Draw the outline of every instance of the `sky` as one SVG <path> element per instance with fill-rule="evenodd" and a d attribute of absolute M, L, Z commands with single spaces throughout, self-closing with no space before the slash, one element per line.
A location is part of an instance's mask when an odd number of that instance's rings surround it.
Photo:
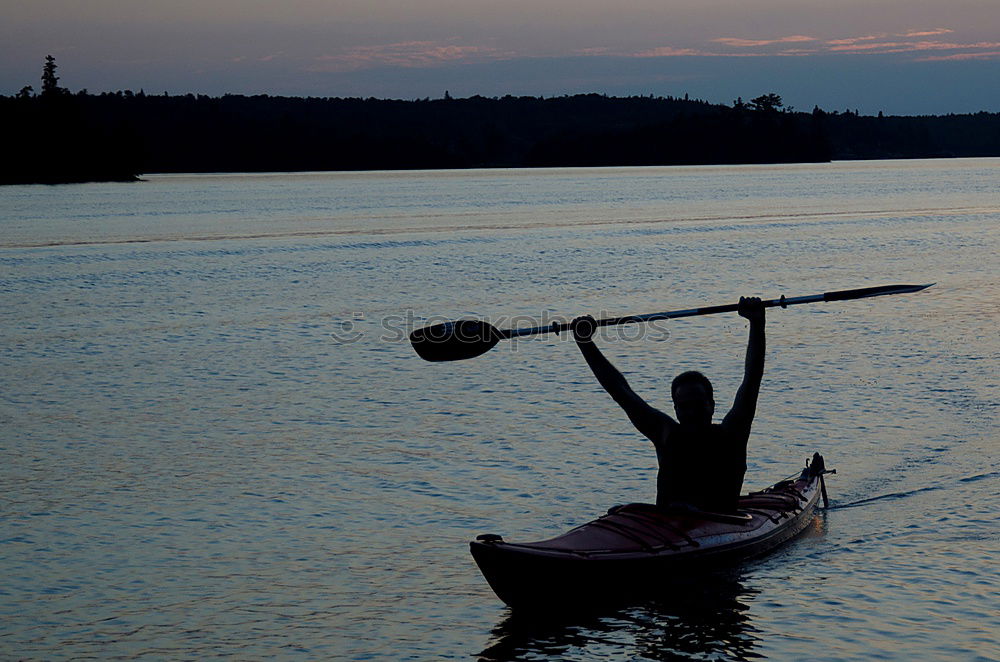
<path fill-rule="evenodd" d="M 857 110 L 866 114 L 935 114 L 1000 110 L 1000 0 L 37 0 L 0 0 L 0 94 L 13 94 L 28 84 L 38 90 L 44 57 L 51 53 L 59 66 L 60 84 L 74 91 L 144 90 L 148 93 L 256 94 L 414 99 L 444 96 L 556 95 L 594 92 L 612 95 L 685 96 L 726 104 L 774 91 L 796 109 Z"/>

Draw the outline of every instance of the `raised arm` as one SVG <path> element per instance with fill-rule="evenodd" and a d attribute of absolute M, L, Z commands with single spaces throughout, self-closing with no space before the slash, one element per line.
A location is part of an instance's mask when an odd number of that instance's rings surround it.
<path fill-rule="evenodd" d="M 574 337 L 581 352 L 601 385 L 624 410 L 633 424 L 642 434 L 655 443 L 660 442 L 670 421 L 670 417 L 649 405 L 632 390 L 624 376 L 608 360 L 592 341 L 592 336 L 596 326 L 592 317 L 586 316 L 574 320 L 573 328 Z"/>
<path fill-rule="evenodd" d="M 723 420 L 723 427 L 743 427 L 748 433 L 754 417 L 763 373 L 766 347 L 765 336 L 765 310 L 759 298 L 753 297 L 746 298 L 740 297 L 738 314 L 750 321 L 750 328 L 745 363 L 744 379 L 737 392 L 733 407 Z"/>

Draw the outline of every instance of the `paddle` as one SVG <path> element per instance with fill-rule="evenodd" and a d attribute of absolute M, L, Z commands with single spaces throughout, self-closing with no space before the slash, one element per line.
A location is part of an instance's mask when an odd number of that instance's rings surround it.
<path fill-rule="evenodd" d="M 462 360 L 482 355 L 494 347 L 500 340 L 547 333 L 560 333 L 571 329 L 571 323 L 554 323 L 549 326 L 500 330 L 485 321 L 467 319 L 436 324 L 413 331 L 410 335 L 411 344 L 420 357 L 431 362 Z M 828 292 L 821 294 L 787 298 L 783 294 L 780 298 L 762 301 L 764 307 L 783 307 L 799 304 L 848 300 L 887 295 L 917 292 L 934 284 L 921 285 L 892 285 Z M 597 327 L 712 314 L 736 311 L 739 305 L 734 303 L 722 305 L 595 320 Z"/>

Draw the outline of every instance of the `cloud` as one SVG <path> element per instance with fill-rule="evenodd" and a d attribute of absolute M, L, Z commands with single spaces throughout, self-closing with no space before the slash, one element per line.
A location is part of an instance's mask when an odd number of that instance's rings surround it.
<path fill-rule="evenodd" d="M 409 41 L 382 45 L 355 47 L 339 53 L 319 56 L 309 70 L 313 71 L 344 72 L 382 66 L 411 67 L 429 67 L 459 61 L 479 61 L 487 59 L 504 59 L 512 55 L 491 47 L 424 41 Z"/>
<path fill-rule="evenodd" d="M 934 40 L 925 38 L 954 33 L 951 28 L 934 28 L 922 30 L 912 30 L 896 33 L 877 33 L 821 41 L 804 35 L 795 35 L 770 39 L 746 39 L 734 37 L 723 37 L 712 39 L 713 42 L 740 49 L 738 55 L 775 56 L 846 55 L 875 55 L 929 52 L 945 50 L 972 51 L 951 55 L 918 57 L 917 61 L 940 60 L 986 59 L 994 57 L 991 53 L 1000 46 L 1000 42 L 984 42 L 966 43 Z M 765 47 L 782 44 L 805 43 L 816 42 L 807 48 L 788 48 L 776 51 Z M 654 56 L 658 50 L 665 50 L 664 54 L 682 54 L 683 49 L 676 49 L 678 53 L 671 53 L 669 49 L 656 49 L 638 55 L 643 56 Z M 709 56 L 733 56 L 737 53 L 712 53 L 695 51 L 690 54 Z"/>
<path fill-rule="evenodd" d="M 1000 50 L 996 51 L 991 51 L 967 53 L 961 53 L 949 55 L 933 56 L 928 56 L 917 58 L 917 61 L 925 62 L 930 61 L 959 61 L 989 59 L 1000 59 Z"/>
<path fill-rule="evenodd" d="M 677 48 L 669 46 L 662 46 L 632 54 L 631 57 L 642 58 L 668 57 L 685 56 L 706 56 L 714 54 L 687 48 Z"/>
<path fill-rule="evenodd" d="M 841 52 L 859 53 L 864 52 L 878 51 L 882 52 L 886 49 L 895 48 L 906 45 L 904 42 L 877 42 L 864 44 L 852 43 L 831 46 L 827 51 L 836 53 Z"/>
<path fill-rule="evenodd" d="M 935 29 L 923 31 L 909 31 L 897 36 L 906 37 L 914 37 L 933 36 L 955 32 L 954 30 L 946 28 L 935 28 Z"/>
<path fill-rule="evenodd" d="M 772 45 L 777 44 L 817 41 L 812 37 L 801 35 L 793 35 L 774 39 L 753 40 L 729 37 L 722 37 L 714 39 L 712 41 L 735 47 L 755 47 Z"/>
<path fill-rule="evenodd" d="M 860 42 L 886 38 L 890 35 L 884 33 L 869 35 L 865 36 L 832 40 L 826 41 L 826 44 L 835 46 L 846 45 L 852 45 Z"/>
<path fill-rule="evenodd" d="M 915 42 L 886 42 L 849 46 L 835 46 L 828 49 L 833 52 L 890 54 L 923 51 L 978 49 L 994 49 L 1000 47 L 1000 42 L 980 42 L 964 44 L 960 43 L 932 41 L 919 41 Z"/>
<path fill-rule="evenodd" d="M 251 57 L 243 55 L 228 58 L 228 61 L 235 64 L 246 62 L 270 62 L 285 55 L 284 51 L 283 51 L 262 56 Z"/>
<path fill-rule="evenodd" d="M 1000 47 L 1000 42 L 982 42 L 966 44 L 933 40 L 925 37 L 953 33 L 948 27 L 893 33 L 876 33 L 826 40 L 800 34 L 764 39 L 748 39 L 736 37 L 720 37 L 708 40 L 723 47 L 705 48 L 688 45 L 665 45 L 634 51 L 623 51 L 606 47 L 589 47 L 579 48 L 567 54 L 576 57 L 601 57 L 652 58 L 691 57 L 715 58 L 724 57 L 807 57 L 821 55 L 877 55 L 911 53 L 929 53 L 918 61 L 992 58 L 991 53 Z M 478 63 L 536 56 L 540 54 L 520 53 L 482 45 L 463 43 L 454 38 L 442 41 L 409 41 L 349 48 L 314 58 L 306 69 L 313 72 L 348 72 L 383 67 L 412 68 L 432 68 L 453 63 Z M 934 51 L 963 51 L 949 55 L 930 56 Z M 267 56 L 256 61 L 267 61 L 276 56 Z"/>
<path fill-rule="evenodd" d="M 642 58 L 679 57 L 683 56 L 696 57 L 752 58 L 763 57 L 806 56 L 815 54 L 816 50 L 806 49 L 787 49 L 779 51 L 766 53 L 758 52 L 744 52 L 740 53 L 726 52 L 716 52 L 685 48 L 679 48 L 664 46 L 633 53 L 617 54 L 623 57 Z"/>

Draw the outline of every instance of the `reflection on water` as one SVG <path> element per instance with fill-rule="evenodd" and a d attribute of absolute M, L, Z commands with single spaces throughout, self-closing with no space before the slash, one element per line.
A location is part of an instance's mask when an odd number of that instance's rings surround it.
<path fill-rule="evenodd" d="M 493 661 L 568 658 L 669 660 L 688 659 L 718 659 L 745 660 L 763 657 L 753 651 L 760 638 L 752 623 L 750 605 L 757 591 L 745 585 L 745 578 L 734 573 L 711 573 L 674 581 L 658 590 L 655 597 L 634 605 L 541 618 L 536 616 L 511 613 L 492 631 L 496 641 L 478 655 L 480 659 Z"/>

